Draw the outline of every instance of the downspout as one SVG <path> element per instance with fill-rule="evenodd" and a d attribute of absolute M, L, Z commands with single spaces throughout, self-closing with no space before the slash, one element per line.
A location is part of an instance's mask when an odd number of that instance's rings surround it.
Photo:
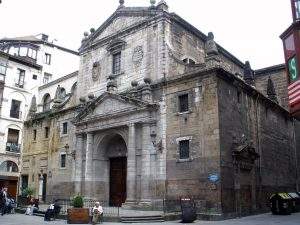
<path fill-rule="evenodd" d="M 297 150 L 296 136 L 295 131 L 295 118 L 293 118 L 293 135 L 294 149 L 295 159 L 296 175 L 295 173 L 296 177 L 296 191 L 299 192 L 298 176 L 298 165 Z"/>
<path fill-rule="evenodd" d="M 262 194 L 262 186 L 261 182 L 262 178 L 261 179 L 262 169 L 261 167 L 262 163 L 262 157 L 260 145 L 259 132 L 259 123 L 258 119 L 259 109 L 258 104 L 259 96 L 258 94 L 256 100 L 255 104 L 256 110 L 255 109 L 256 129 L 256 140 L 257 150 L 259 154 L 259 170 L 258 179 L 259 185 L 258 202 L 260 202 Z M 261 209 L 261 204 L 260 207 Z"/>

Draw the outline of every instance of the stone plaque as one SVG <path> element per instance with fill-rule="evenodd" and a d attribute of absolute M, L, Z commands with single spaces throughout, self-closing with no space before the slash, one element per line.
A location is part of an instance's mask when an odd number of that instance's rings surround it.
<path fill-rule="evenodd" d="M 137 67 L 139 67 L 141 65 L 143 58 L 143 48 L 142 46 L 138 46 L 134 48 L 134 50 L 132 58 L 133 64 Z"/>
<path fill-rule="evenodd" d="M 101 72 L 101 68 L 99 60 L 98 62 L 94 62 L 93 64 L 92 71 L 92 77 L 93 81 L 97 81 L 99 79 Z"/>

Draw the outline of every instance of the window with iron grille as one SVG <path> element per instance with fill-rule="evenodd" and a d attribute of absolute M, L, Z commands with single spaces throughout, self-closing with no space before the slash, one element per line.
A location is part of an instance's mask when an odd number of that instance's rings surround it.
<path fill-rule="evenodd" d="M 18 76 L 19 74 L 18 80 L 16 84 L 17 87 L 22 88 L 24 87 L 25 74 L 25 70 L 22 69 L 18 69 Z"/>
<path fill-rule="evenodd" d="M 66 155 L 64 152 L 62 155 L 61 153 L 61 158 L 60 163 L 61 163 L 60 167 L 63 168 L 67 167 L 66 166 Z"/>
<path fill-rule="evenodd" d="M 51 54 L 47 53 L 45 53 L 45 64 L 46 64 L 50 65 L 51 63 Z"/>
<path fill-rule="evenodd" d="M 49 127 L 45 127 L 45 138 L 49 138 L 50 127 L 49 129 Z"/>
<path fill-rule="evenodd" d="M 67 134 L 68 132 L 68 123 L 66 122 L 63 123 L 63 128 L 62 132 L 63 134 Z"/>
<path fill-rule="evenodd" d="M 183 141 L 179 141 L 179 153 L 180 159 L 188 159 L 189 157 L 189 140 L 181 140 Z"/>
<path fill-rule="evenodd" d="M 188 98 L 188 94 L 182 94 L 184 95 L 180 95 L 178 98 L 179 102 L 179 112 L 185 112 L 189 111 L 189 107 L 188 100 L 189 100 Z"/>
<path fill-rule="evenodd" d="M 113 55 L 113 66 L 112 71 L 113 69 L 113 74 L 119 74 L 121 71 L 121 52 L 119 52 Z"/>
<path fill-rule="evenodd" d="M 21 115 L 20 107 L 21 105 L 21 101 L 15 100 L 13 98 L 11 104 L 10 117 L 13 118 L 19 119 Z"/>
<path fill-rule="evenodd" d="M 33 139 L 35 142 L 37 134 L 37 130 L 33 130 Z"/>

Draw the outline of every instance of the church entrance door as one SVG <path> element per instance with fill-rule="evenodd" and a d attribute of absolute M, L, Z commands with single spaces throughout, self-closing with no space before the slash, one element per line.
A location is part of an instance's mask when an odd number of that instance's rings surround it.
<path fill-rule="evenodd" d="M 110 158 L 110 205 L 113 206 L 118 206 L 120 207 L 126 200 L 126 186 L 127 166 L 127 158 L 125 157 L 118 157 L 116 158 Z"/>

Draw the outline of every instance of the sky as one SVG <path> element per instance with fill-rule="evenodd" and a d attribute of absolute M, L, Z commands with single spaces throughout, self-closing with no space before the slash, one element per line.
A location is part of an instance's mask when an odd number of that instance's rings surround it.
<path fill-rule="evenodd" d="M 292 23 L 291 9 L 289 0 L 185 0 L 166 0 L 169 6 L 169 11 L 174 12 L 183 18 L 204 33 L 213 32 L 215 37 L 216 42 L 234 55 L 243 62 L 249 60 L 253 69 L 257 69 L 279 64 L 284 63 L 284 59 L 281 39 L 279 37 L 282 32 Z M 92 27 L 96 29 L 116 10 L 119 4 L 119 0 L 2 0 L 0 7 L 0 38 L 33 35 L 43 33 L 48 34 L 50 40 L 57 40 L 56 44 L 75 50 L 79 48 L 84 31 L 89 31 Z M 125 6 L 150 6 L 150 0 L 125 0 Z"/>

